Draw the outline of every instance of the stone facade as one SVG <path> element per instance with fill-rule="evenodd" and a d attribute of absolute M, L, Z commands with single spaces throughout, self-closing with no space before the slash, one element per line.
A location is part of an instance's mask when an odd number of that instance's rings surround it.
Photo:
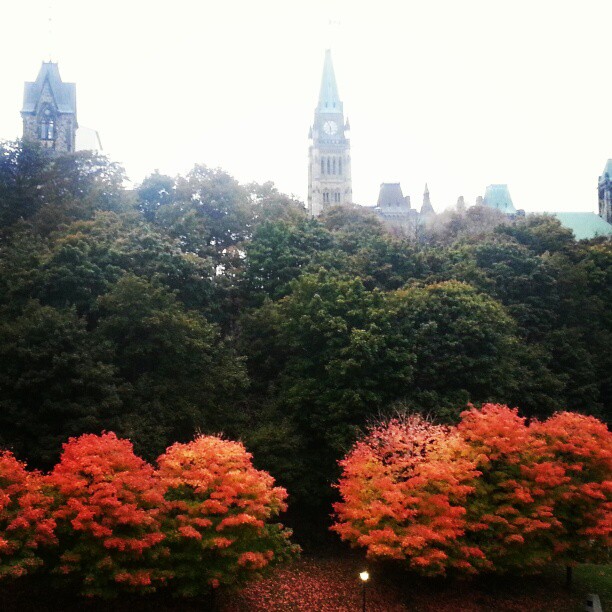
<path fill-rule="evenodd" d="M 76 86 L 72 83 L 63 83 L 59 74 L 57 64 L 50 62 L 44 62 L 35 82 L 26 82 L 24 90 L 24 103 L 21 113 L 23 120 L 23 139 L 38 143 L 42 146 L 56 152 L 71 152 L 75 150 L 75 142 L 76 130 L 78 126 L 76 112 Z"/>
<path fill-rule="evenodd" d="M 612 224 L 612 159 L 609 159 L 607 162 L 603 172 L 598 181 L 598 198 L 599 202 L 598 215 L 608 223 Z"/>
<path fill-rule="evenodd" d="M 420 212 L 412 208 L 410 196 L 404 196 L 401 188 L 400 183 L 381 183 L 377 204 L 374 208 L 375 213 L 379 216 L 387 227 L 395 233 L 410 237 L 417 236 L 421 228 L 436 215 L 431 203 L 429 190 L 426 183 L 423 198 L 423 202 Z"/>
<path fill-rule="evenodd" d="M 352 191 L 350 141 L 346 136 L 350 128 L 348 120 L 344 120 L 343 105 L 339 97 L 331 56 L 331 52 L 327 49 L 325 59 L 319 101 L 314 114 L 314 121 L 309 133 L 310 144 L 309 151 L 308 182 L 308 208 L 311 216 L 318 216 L 328 206 L 352 203 Z"/>

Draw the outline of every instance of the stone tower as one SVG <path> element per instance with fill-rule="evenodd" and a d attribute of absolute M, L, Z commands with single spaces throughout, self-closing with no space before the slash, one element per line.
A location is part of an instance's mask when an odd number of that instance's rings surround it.
<path fill-rule="evenodd" d="M 76 112 L 76 87 L 74 83 L 62 83 L 57 64 L 52 62 L 43 62 L 42 66 L 35 82 L 26 82 L 24 89 L 24 101 L 21 113 L 23 120 L 23 139 L 40 143 L 44 147 L 59 152 L 71 152 L 75 150 L 75 140 L 76 130 L 78 126 Z"/>
<path fill-rule="evenodd" d="M 601 218 L 612 224 L 612 161 L 610 158 L 606 164 L 603 173 L 599 178 L 598 183 L 599 207 L 598 213 Z"/>
<path fill-rule="evenodd" d="M 329 205 L 352 203 L 352 193 L 350 143 L 346 133 L 350 130 L 348 119 L 344 121 L 343 104 L 339 97 L 330 50 L 326 50 L 319 100 L 314 115 L 314 122 L 310 129 L 309 138 L 311 142 L 309 149 L 308 193 L 308 206 L 311 216 L 317 216 Z"/>

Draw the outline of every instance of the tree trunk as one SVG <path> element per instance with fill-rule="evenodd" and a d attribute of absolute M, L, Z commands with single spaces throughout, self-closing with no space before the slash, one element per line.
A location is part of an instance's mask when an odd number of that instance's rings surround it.
<path fill-rule="evenodd" d="M 568 565 L 567 567 L 566 565 L 566 586 L 567 588 L 571 588 L 572 583 L 573 571 L 573 567 Z"/>

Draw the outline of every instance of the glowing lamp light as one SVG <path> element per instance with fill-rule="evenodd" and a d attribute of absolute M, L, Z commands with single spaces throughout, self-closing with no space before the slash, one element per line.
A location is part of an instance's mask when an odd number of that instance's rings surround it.
<path fill-rule="evenodd" d="M 369 579 L 369 572 L 367 571 L 362 571 L 359 575 L 360 579 L 364 582 L 367 582 Z"/>

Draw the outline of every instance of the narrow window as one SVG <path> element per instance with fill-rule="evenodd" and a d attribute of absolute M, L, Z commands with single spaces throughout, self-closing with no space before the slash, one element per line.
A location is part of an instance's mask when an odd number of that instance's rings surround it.
<path fill-rule="evenodd" d="M 331 169 L 330 158 L 327 158 L 327 165 L 326 163 L 327 169 L 327 174 L 331 174 Z"/>
<path fill-rule="evenodd" d="M 321 158 L 321 174 L 324 174 L 324 158 Z"/>
<path fill-rule="evenodd" d="M 338 163 L 338 174 L 341 175 L 342 175 L 342 158 L 339 158 Z"/>
<path fill-rule="evenodd" d="M 334 157 L 332 161 L 332 173 L 335 174 L 336 174 L 336 158 Z"/>

